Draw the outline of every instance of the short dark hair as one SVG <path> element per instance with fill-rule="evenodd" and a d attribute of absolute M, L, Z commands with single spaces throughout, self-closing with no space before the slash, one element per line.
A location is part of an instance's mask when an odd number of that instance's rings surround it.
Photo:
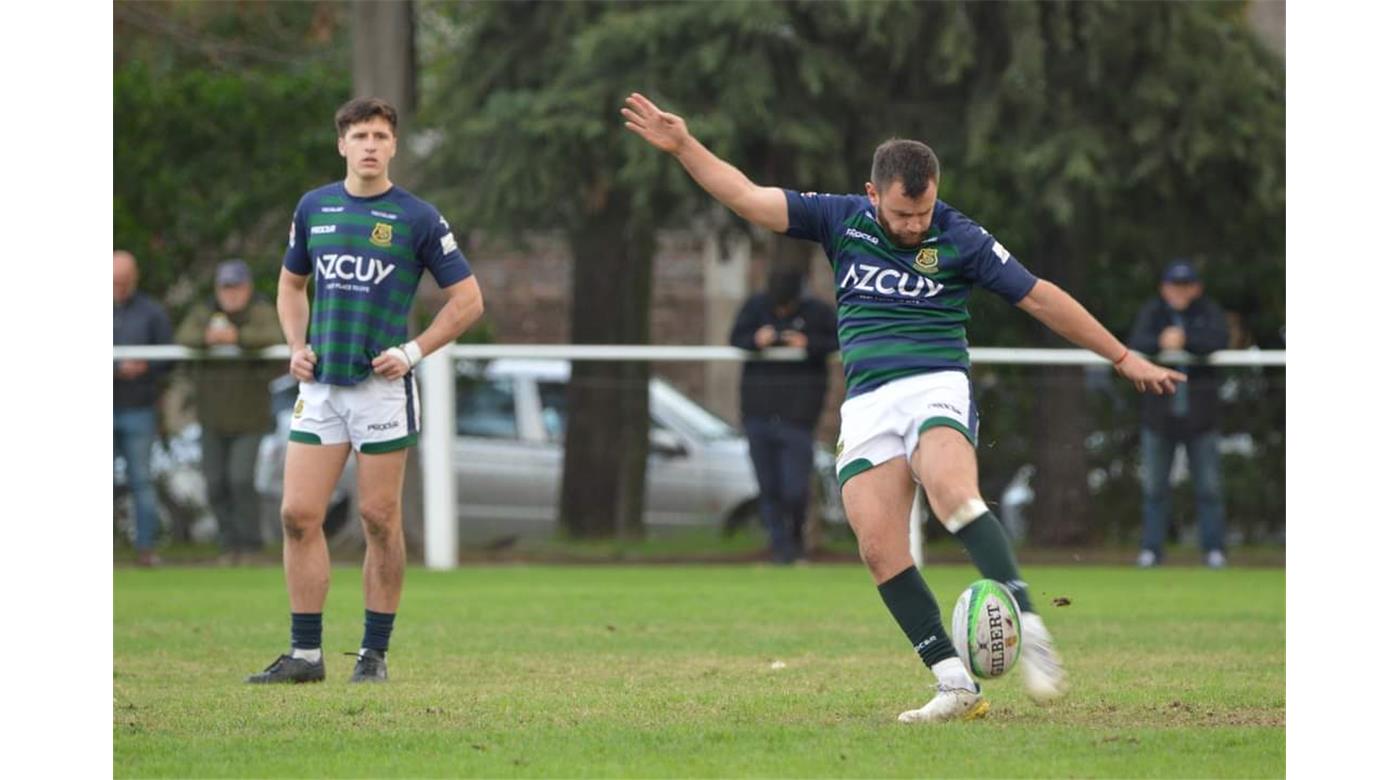
<path fill-rule="evenodd" d="M 376 97 L 354 98 L 341 106 L 334 115 L 338 136 L 343 137 L 350 126 L 364 122 L 376 117 L 381 117 L 389 123 L 393 132 L 397 134 L 397 110 L 387 101 Z"/>
<path fill-rule="evenodd" d="M 910 197 L 917 198 L 925 192 L 931 179 L 937 185 L 940 175 L 940 165 L 937 157 L 930 147 L 918 141 L 893 138 L 881 144 L 875 151 L 871 171 L 871 180 L 878 192 L 883 193 L 897 180 L 902 181 L 906 194 Z"/>

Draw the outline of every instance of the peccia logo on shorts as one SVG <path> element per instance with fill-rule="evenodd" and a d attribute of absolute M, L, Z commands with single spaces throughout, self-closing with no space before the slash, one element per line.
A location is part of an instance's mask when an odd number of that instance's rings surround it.
<path fill-rule="evenodd" d="M 397 421 L 387 423 L 373 424 L 366 425 L 369 431 L 380 431 L 391 430 L 398 427 L 400 423 Z"/>

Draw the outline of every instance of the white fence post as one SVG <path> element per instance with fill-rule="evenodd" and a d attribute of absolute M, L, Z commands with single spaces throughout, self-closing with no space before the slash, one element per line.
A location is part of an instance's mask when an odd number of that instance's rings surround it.
<path fill-rule="evenodd" d="M 450 347 L 427 356 L 421 363 L 421 391 L 423 427 L 420 444 L 423 477 L 424 535 L 425 564 L 429 569 L 454 569 L 458 561 L 458 537 L 455 476 L 453 465 L 453 445 L 455 437 L 455 368 Z"/>

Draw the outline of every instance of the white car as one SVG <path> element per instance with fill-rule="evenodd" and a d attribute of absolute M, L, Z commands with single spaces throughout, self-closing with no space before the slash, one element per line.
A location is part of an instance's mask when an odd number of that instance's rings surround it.
<path fill-rule="evenodd" d="M 460 542 L 470 545 L 519 536 L 549 534 L 560 530 L 557 521 L 563 466 L 563 436 L 567 417 L 566 394 L 570 365 L 566 360 L 501 359 L 485 363 L 457 361 L 455 467 Z M 758 520 L 758 488 L 744 435 L 660 378 L 650 379 L 651 451 L 648 463 L 644 522 L 648 527 L 711 526 L 726 533 Z M 297 385 L 282 383 L 281 390 L 288 402 L 277 404 L 278 430 L 260 450 L 257 484 L 267 513 L 277 514 L 290 408 Z M 811 514 L 825 523 L 844 524 L 832 453 L 815 446 Z M 331 544 L 358 543 L 360 528 L 352 519 L 353 457 L 334 494 L 326 529 Z M 421 539 L 421 528 L 405 527 L 411 545 Z"/>

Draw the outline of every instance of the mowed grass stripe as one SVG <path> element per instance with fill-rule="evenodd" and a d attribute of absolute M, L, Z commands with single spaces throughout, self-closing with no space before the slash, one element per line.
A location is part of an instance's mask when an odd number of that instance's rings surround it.
<path fill-rule="evenodd" d="M 336 567 L 325 615 L 329 681 L 315 686 L 252 688 L 240 680 L 286 650 L 288 619 L 280 569 L 117 570 L 114 579 L 114 775 L 132 776 L 1087 776 L 1281 776 L 1284 772 L 1284 576 L 1283 571 L 1026 567 L 1027 578 L 1057 637 L 1075 688 L 1067 699 L 1048 709 L 1031 704 L 1014 678 L 985 684 L 993 709 L 985 722 L 910 729 L 894 722 L 895 714 L 926 701 L 932 684 L 859 566 L 789 569 L 743 566 L 481 567 L 450 572 L 410 571 L 390 654 L 391 684 L 367 688 L 346 683 L 361 632 L 360 572 Z M 978 575 L 969 566 L 942 566 L 926 573 L 947 619 L 957 594 Z M 1067 608 L 1049 606 L 1057 595 L 1071 600 Z"/>

